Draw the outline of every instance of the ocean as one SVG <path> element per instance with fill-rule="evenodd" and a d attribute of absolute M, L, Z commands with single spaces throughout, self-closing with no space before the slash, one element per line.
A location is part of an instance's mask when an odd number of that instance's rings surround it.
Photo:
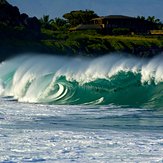
<path fill-rule="evenodd" d="M 8 163 L 27 162 L 56 162 L 60 163 L 79 162 L 84 162 L 88 163 L 92 162 L 107 163 L 128 162 L 132 163 L 143 162 L 149 162 L 153 163 L 158 162 L 163 162 L 163 56 L 159 55 L 153 58 L 147 59 L 121 56 L 115 53 L 96 58 L 85 58 L 79 57 L 73 58 L 60 56 L 56 56 L 33 54 L 23 54 L 7 60 L 0 64 L 0 162 Z"/>

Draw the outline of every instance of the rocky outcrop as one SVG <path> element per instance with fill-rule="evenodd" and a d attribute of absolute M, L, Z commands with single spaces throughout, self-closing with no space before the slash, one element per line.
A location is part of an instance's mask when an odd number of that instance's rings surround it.
<path fill-rule="evenodd" d="M 38 38 L 41 33 L 41 25 L 39 21 L 36 17 L 31 18 L 26 14 L 25 13 L 21 14 L 20 13 L 18 7 L 10 5 L 11 4 L 1 4 L 0 7 L 0 22 L 9 26 L 14 27 L 18 26 L 21 27 L 25 27 L 26 30 L 32 30 L 35 34 L 36 38 L 37 36 Z"/>

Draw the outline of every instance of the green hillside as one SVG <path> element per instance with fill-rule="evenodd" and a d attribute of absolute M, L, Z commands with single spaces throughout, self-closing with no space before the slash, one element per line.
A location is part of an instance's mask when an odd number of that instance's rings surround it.
<path fill-rule="evenodd" d="M 32 52 L 43 53 L 63 55 L 68 55 L 73 56 L 71 55 L 94 56 L 98 56 L 114 52 L 124 53 L 125 52 L 141 57 L 150 57 L 154 55 L 162 50 L 163 44 L 162 36 L 158 37 L 149 38 L 149 36 L 145 37 L 146 36 L 103 36 L 98 34 L 94 31 L 89 30 L 89 31 L 78 32 L 58 31 L 54 31 L 43 29 L 41 31 L 41 35 L 39 39 L 32 37 L 33 35 L 32 31 L 27 31 L 23 28 L 17 27 L 9 27 L 0 23 L 0 54 L 1 60 L 5 59 L 11 55 L 28 52 Z M 149 52 L 155 49 L 154 54 Z"/>

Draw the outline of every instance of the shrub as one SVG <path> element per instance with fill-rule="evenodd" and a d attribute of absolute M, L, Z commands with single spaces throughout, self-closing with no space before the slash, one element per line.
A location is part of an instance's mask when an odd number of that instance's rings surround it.
<path fill-rule="evenodd" d="M 122 35 L 129 34 L 130 33 L 130 29 L 126 28 L 114 28 L 112 31 L 112 33 L 118 35 Z"/>

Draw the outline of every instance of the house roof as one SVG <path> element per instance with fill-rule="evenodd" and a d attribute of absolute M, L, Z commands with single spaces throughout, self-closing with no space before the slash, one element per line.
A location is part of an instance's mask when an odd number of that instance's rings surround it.
<path fill-rule="evenodd" d="M 72 28 L 68 29 L 71 30 L 73 31 L 74 30 L 83 30 L 90 29 L 95 30 L 102 29 L 102 26 L 98 24 L 90 24 L 86 25 L 82 25 Z"/>
<path fill-rule="evenodd" d="M 127 16 L 119 15 L 107 15 L 109 16 L 105 16 L 97 18 L 92 19 L 92 20 L 96 20 L 107 19 L 134 19 L 136 18 Z"/>
<path fill-rule="evenodd" d="M 109 16 L 104 16 L 92 19 L 93 20 L 102 20 L 107 19 L 105 20 L 110 19 L 136 19 L 147 22 L 148 23 L 153 24 L 157 24 L 159 23 L 152 22 L 145 20 L 140 19 L 133 17 L 126 16 L 122 15 L 107 15 Z"/>

